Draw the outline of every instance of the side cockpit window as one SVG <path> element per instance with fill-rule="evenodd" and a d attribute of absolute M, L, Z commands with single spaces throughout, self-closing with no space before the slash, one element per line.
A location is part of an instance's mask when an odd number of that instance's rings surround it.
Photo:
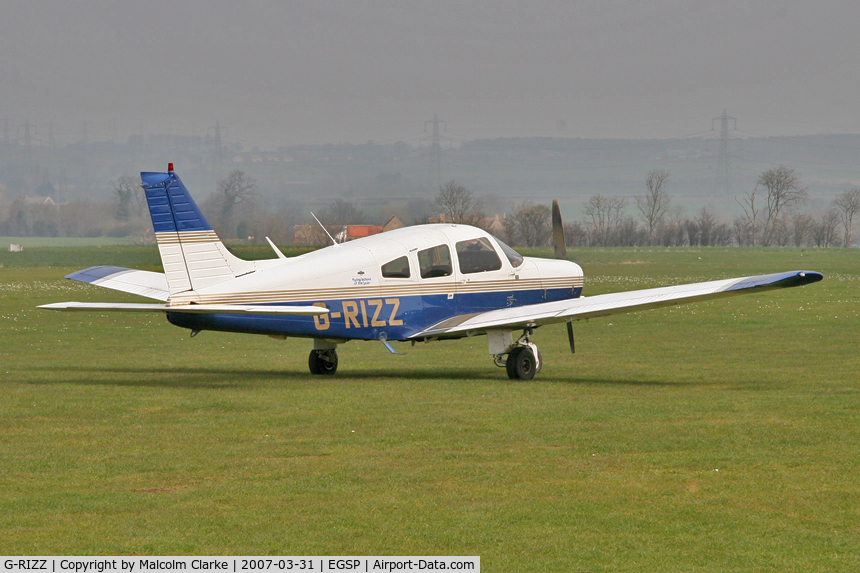
<path fill-rule="evenodd" d="M 467 274 L 498 270 L 501 268 L 501 260 L 487 238 L 480 237 L 471 240 L 461 241 L 456 243 L 456 248 L 460 271 L 462 274 Z"/>
<path fill-rule="evenodd" d="M 497 238 L 496 240 L 503 252 L 511 263 L 512 267 L 517 268 L 523 264 L 524 258 L 512 248 Z"/>
<path fill-rule="evenodd" d="M 451 260 L 449 246 L 442 244 L 431 248 L 419 251 L 417 252 L 420 269 L 421 278 L 429 278 L 447 276 L 452 274 Z"/>
<path fill-rule="evenodd" d="M 410 273 L 409 264 L 407 256 L 403 256 L 382 265 L 381 269 L 382 277 L 387 278 L 410 278 Z"/>

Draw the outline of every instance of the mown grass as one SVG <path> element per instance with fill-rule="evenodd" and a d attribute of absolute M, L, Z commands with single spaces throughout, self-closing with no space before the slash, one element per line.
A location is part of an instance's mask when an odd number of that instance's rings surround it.
<path fill-rule="evenodd" d="M 0 237 L 0 245 L 5 249 L 10 244 L 18 244 L 23 246 L 25 250 L 31 248 L 58 247 L 89 247 L 130 245 L 134 243 L 130 238 L 124 237 L 12 237 Z"/>
<path fill-rule="evenodd" d="M 853 571 L 860 568 L 860 488 L 857 478 L 860 419 L 858 309 L 860 298 L 860 252 L 846 250 L 610 249 L 572 252 L 586 270 L 586 294 L 799 268 L 824 271 L 826 280 L 807 287 L 577 323 L 577 355 L 569 355 L 564 327 L 539 328 L 534 336 L 547 363 L 535 381 L 513 382 L 491 364 L 484 337 L 411 347 L 400 344 L 407 356 L 391 356 L 381 344 L 354 342 L 341 346 L 338 376 L 321 379 L 307 373 L 308 341 L 203 332 L 193 340 L 160 317 L 55 313 L 34 309 L 37 304 L 67 300 L 135 300 L 128 296 L 60 279 L 74 268 L 0 268 L 0 327 L 2 334 L 0 430 L 0 554 L 479 554 L 487 571 Z M 104 248 L 78 251 L 74 266 L 104 263 Z"/>

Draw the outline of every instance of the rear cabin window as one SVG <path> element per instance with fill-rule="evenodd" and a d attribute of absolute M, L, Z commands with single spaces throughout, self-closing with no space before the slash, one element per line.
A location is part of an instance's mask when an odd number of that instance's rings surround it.
<path fill-rule="evenodd" d="M 452 273 L 450 253 L 449 246 L 442 244 L 428 249 L 418 251 L 418 258 L 421 278 L 429 278 L 447 276 Z"/>
<path fill-rule="evenodd" d="M 410 278 L 410 270 L 407 256 L 403 256 L 384 264 L 381 268 L 382 276 L 385 278 Z"/>
<path fill-rule="evenodd" d="M 458 242 L 456 244 L 457 255 L 459 262 L 460 273 L 467 274 L 498 270 L 501 268 L 501 261 L 498 255 L 490 243 L 486 238 L 482 237 Z"/>

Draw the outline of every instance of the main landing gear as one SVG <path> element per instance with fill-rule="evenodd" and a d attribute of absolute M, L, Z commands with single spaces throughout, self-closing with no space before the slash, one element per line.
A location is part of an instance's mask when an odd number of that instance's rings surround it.
<path fill-rule="evenodd" d="M 311 350 L 309 357 L 309 368 L 311 373 L 317 375 L 332 375 L 336 373 L 338 362 L 338 358 L 336 350 Z"/>
<path fill-rule="evenodd" d="M 336 350 L 336 344 L 325 341 L 314 340 L 314 348 L 310 353 L 308 361 L 310 372 L 315 375 L 333 375 L 337 372 L 338 358 Z"/>
<path fill-rule="evenodd" d="M 494 361 L 497 366 L 505 366 L 509 379 L 520 380 L 530 380 L 541 371 L 542 365 L 541 355 L 535 344 L 530 341 L 531 329 L 526 329 L 521 337 L 514 344 L 512 331 L 494 331 L 488 332 L 489 351 L 494 357 Z"/>

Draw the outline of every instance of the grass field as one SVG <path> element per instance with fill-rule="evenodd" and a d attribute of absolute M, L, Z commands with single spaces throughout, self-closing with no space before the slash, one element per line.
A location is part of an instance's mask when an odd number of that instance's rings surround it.
<path fill-rule="evenodd" d="M 484 338 L 398 348 L 408 355 L 391 356 L 380 343 L 349 343 L 341 347 L 338 376 L 321 379 L 307 373 L 308 341 L 203 332 L 194 339 L 157 316 L 54 313 L 35 309 L 38 304 L 61 301 L 136 300 L 130 296 L 63 280 L 63 274 L 91 264 L 158 265 L 154 247 L 28 250 L 0 260 L 0 355 L 0 554 L 105 554 L 480 555 L 485 571 L 860 571 L 860 316 L 860 252 L 847 250 L 753 249 L 592 249 L 572 253 L 586 270 L 586 294 L 795 269 L 824 271 L 825 281 L 807 287 L 577 323 L 577 355 L 569 355 L 564 327 L 539 328 L 534 337 L 547 362 L 533 381 L 513 382 L 491 363 Z"/>
<path fill-rule="evenodd" d="M 92 238 L 69 237 L 0 237 L 0 244 L 4 249 L 8 249 L 8 244 L 20 244 L 26 249 L 32 248 L 51 247 L 90 247 L 128 245 L 132 244 L 132 240 L 128 238 L 92 237 Z"/>

